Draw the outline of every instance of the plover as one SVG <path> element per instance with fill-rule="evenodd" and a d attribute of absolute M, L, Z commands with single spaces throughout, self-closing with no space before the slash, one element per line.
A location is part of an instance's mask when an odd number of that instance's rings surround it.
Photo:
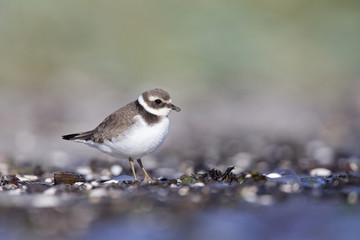
<path fill-rule="evenodd" d="M 171 110 L 180 111 L 180 108 L 171 103 L 170 95 L 167 91 L 157 88 L 145 92 L 140 95 L 137 100 L 133 101 L 109 115 L 94 129 L 89 131 L 65 135 L 61 138 L 87 144 L 88 146 L 96 148 L 116 158 L 128 158 L 135 182 L 137 179 L 134 167 L 134 163 L 133 159 L 136 159 L 144 174 L 144 181 L 152 181 L 143 166 L 141 158 L 157 149 L 164 140 L 168 132 L 169 124 L 168 116 Z"/>

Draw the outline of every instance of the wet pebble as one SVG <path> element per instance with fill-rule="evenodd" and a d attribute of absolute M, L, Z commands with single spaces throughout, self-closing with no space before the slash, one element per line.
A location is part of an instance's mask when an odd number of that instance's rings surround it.
<path fill-rule="evenodd" d="M 51 178 L 47 178 L 43 181 L 46 183 L 53 183 L 53 179 Z"/>
<path fill-rule="evenodd" d="M 201 188 L 205 186 L 206 185 L 202 182 L 197 182 L 189 185 L 193 188 Z"/>
<path fill-rule="evenodd" d="M 283 176 L 281 174 L 273 172 L 274 173 L 270 173 L 265 176 L 269 178 L 272 179 L 280 178 Z"/>
<path fill-rule="evenodd" d="M 23 182 L 28 181 L 26 182 L 36 181 L 40 178 L 39 177 L 35 175 L 17 175 L 17 178 L 21 181 Z"/>
<path fill-rule="evenodd" d="M 112 179 L 110 180 L 108 180 L 103 183 L 108 185 L 112 184 L 116 184 L 120 181 Z"/>
<path fill-rule="evenodd" d="M 76 173 L 68 172 L 58 172 L 54 174 L 54 181 L 55 185 L 62 184 L 69 184 L 71 185 L 77 182 L 84 182 L 86 181 L 84 177 L 81 175 Z"/>
<path fill-rule="evenodd" d="M 331 170 L 324 168 L 314 168 L 316 169 L 312 169 L 310 172 L 310 174 L 311 176 L 326 177 L 332 174 Z"/>

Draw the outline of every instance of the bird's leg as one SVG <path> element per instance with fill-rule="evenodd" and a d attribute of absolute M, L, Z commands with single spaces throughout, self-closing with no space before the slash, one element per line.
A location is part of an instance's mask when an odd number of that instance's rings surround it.
<path fill-rule="evenodd" d="M 134 167 L 134 162 L 132 158 L 130 157 L 129 156 L 129 161 L 132 171 L 134 179 L 134 181 L 137 181 L 137 179 Z"/>
<path fill-rule="evenodd" d="M 148 181 L 149 183 L 153 182 L 153 181 L 147 173 L 143 166 L 141 159 L 137 159 L 137 161 L 141 168 L 144 173 L 144 177 L 143 181 Z"/>

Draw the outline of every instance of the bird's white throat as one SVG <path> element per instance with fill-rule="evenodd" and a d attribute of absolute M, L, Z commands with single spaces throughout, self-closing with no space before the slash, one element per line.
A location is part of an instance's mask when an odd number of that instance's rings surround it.
<path fill-rule="evenodd" d="M 139 104 L 144 107 L 145 110 L 150 113 L 159 116 L 168 116 L 171 110 L 172 109 L 164 107 L 166 108 L 156 109 L 152 108 L 147 104 L 141 94 L 138 99 Z"/>

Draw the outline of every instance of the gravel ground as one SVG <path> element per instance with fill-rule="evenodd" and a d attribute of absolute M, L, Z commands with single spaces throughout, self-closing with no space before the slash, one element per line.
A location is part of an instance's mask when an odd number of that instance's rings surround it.
<path fill-rule="evenodd" d="M 121 166 L 114 163 L 105 163 L 94 159 L 89 165 L 80 167 L 74 172 L 45 170 L 40 166 L 8 166 L 11 174 L 3 174 L 0 182 L 1 223 L 0 232 L 9 239 L 93 239 L 105 238 L 110 239 L 151 239 L 217 239 L 221 237 L 232 238 L 239 236 L 246 239 L 262 239 L 266 236 L 271 239 L 354 239 L 359 232 L 355 223 L 359 221 L 359 198 L 360 174 L 353 172 L 331 173 L 330 169 L 320 168 L 313 169 L 308 175 L 297 175 L 293 170 L 284 168 L 265 173 L 250 171 L 238 171 L 232 166 L 222 171 L 214 169 L 188 174 L 183 174 L 176 178 L 160 177 L 153 183 L 134 182 L 131 176 L 124 174 L 115 177 L 121 170 Z"/>

